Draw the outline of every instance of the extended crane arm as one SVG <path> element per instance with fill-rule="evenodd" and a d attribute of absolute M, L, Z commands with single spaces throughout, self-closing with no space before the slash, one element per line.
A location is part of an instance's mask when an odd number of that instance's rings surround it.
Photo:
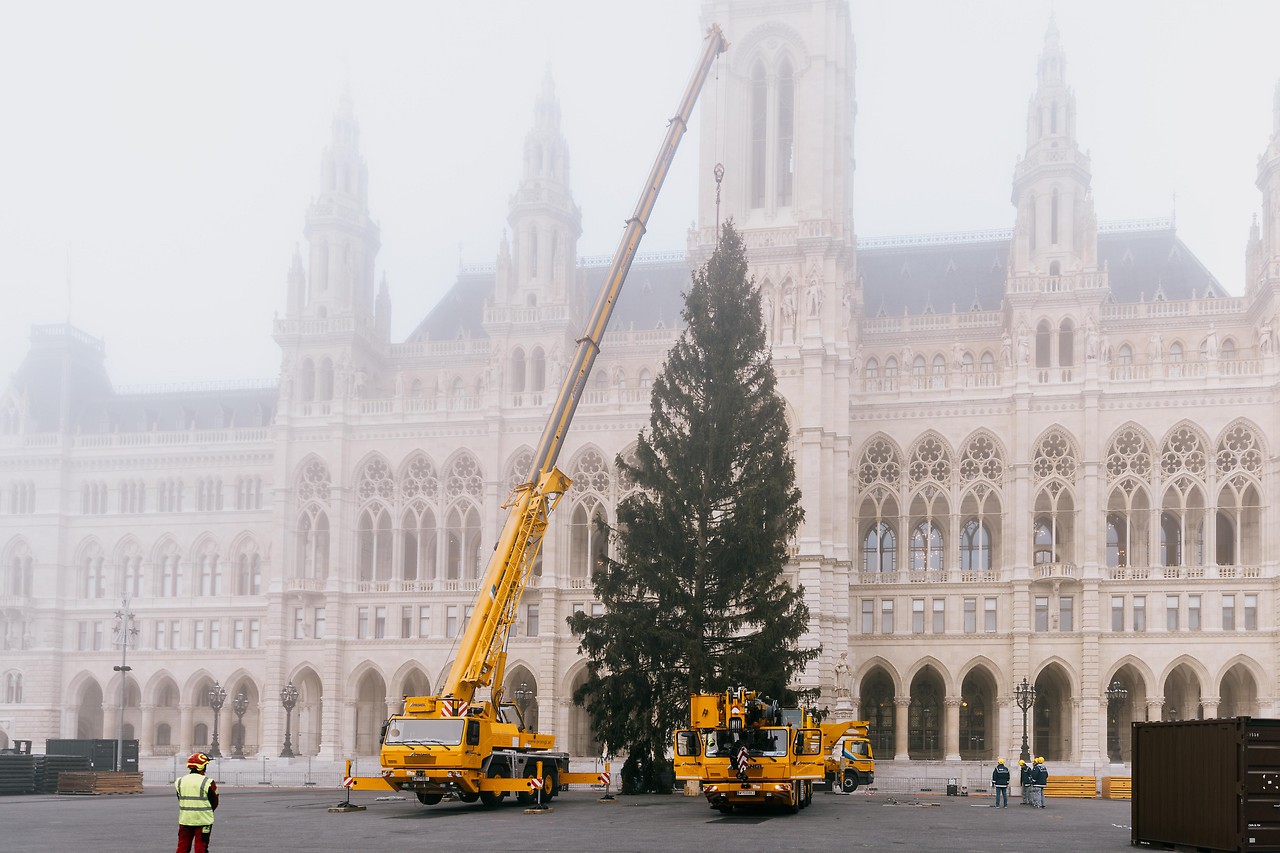
<path fill-rule="evenodd" d="M 621 241 L 562 384 L 533 459 L 527 483 L 516 488 L 504 506 L 510 511 L 488 566 L 453 665 L 440 694 L 470 700 L 476 689 L 499 680 L 505 657 L 505 643 L 537 555 L 550 514 L 571 482 L 555 465 L 599 349 L 600 343 L 662 186 L 714 60 L 728 45 L 718 25 L 712 25 L 707 32 L 704 49 L 682 98 Z"/>

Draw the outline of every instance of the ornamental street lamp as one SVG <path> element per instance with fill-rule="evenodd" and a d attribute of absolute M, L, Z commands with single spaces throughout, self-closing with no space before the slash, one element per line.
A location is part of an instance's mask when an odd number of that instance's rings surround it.
<path fill-rule="evenodd" d="M 291 714 L 299 696 L 299 691 L 290 681 L 281 691 L 280 696 L 281 702 L 286 711 L 286 729 L 283 747 L 279 757 L 286 758 L 296 757 L 291 745 Z"/>
<path fill-rule="evenodd" d="M 1036 694 L 1036 688 L 1029 683 L 1025 676 L 1020 683 L 1015 684 L 1013 689 L 1016 703 L 1022 712 L 1022 741 L 1020 759 L 1027 762 L 1031 760 L 1028 740 L 1027 717 L 1028 710 L 1034 705 Z"/>
<path fill-rule="evenodd" d="M 1127 699 L 1129 691 L 1117 680 L 1113 680 L 1105 692 L 1108 706 L 1109 728 L 1109 757 L 1112 763 L 1122 763 L 1119 722 L 1119 710 Z"/>
<path fill-rule="evenodd" d="M 214 714 L 214 728 L 209 753 L 210 758 L 222 758 L 219 743 L 219 730 L 220 712 L 225 703 L 227 692 L 219 683 L 216 682 L 209 692 L 209 702 Z"/>
<path fill-rule="evenodd" d="M 534 694 L 527 682 L 522 681 L 519 686 L 514 692 L 515 699 L 521 713 L 522 721 L 525 721 L 526 728 L 530 728 L 527 721 L 527 712 Z"/>
<path fill-rule="evenodd" d="M 127 649 L 139 634 L 139 629 L 134 625 L 135 615 L 128 608 L 128 599 L 123 599 L 121 608 L 115 612 L 115 625 L 113 630 L 114 642 L 121 647 L 122 658 L 120 666 L 113 666 L 113 670 L 120 673 L 119 721 L 115 767 L 116 771 L 124 771 L 124 738 L 126 695 L 128 675 L 132 668 L 127 665 Z"/>
<path fill-rule="evenodd" d="M 233 752 L 231 758 L 236 759 L 246 758 L 243 751 L 244 737 L 243 717 L 247 710 L 248 704 L 248 699 L 243 687 L 233 701 L 233 709 L 237 719 L 237 728 L 233 735 Z"/>

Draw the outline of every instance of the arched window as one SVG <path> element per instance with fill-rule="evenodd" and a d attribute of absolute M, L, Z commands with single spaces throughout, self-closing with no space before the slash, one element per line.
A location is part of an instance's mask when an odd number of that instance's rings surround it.
<path fill-rule="evenodd" d="M 23 702 L 23 677 L 21 673 L 13 672 L 6 674 L 4 699 L 6 703 L 13 704 L 19 704 Z"/>
<path fill-rule="evenodd" d="M 638 384 L 640 389 L 647 391 L 651 390 L 652 384 L 652 373 L 646 368 L 642 368 L 638 376 Z"/>
<path fill-rule="evenodd" d="M 165 723 L 161 723 L 156 726 L 154 737 L 154 742 L 155 746 L 171 746 L 171 728 L 169 724 Z"/>
<path fill-rule="evenodd" d="M 574 508 L 570 521 L 570 577 L 575 578 L 587 578 L 603 568 L 608 555 L 608 537 L 607 528 L 601 528 L 601 524 L 607 524 L 607 517 L 602 506 L 599 502 L 587 499 L 579 502 Z"/>
<path fill-rule="evenodd" d="M 256 551 L 238 554 L 236 569 L 236 594 L 241 595 L 258 595 L 261 591 L 261 557 Z"/>
<path fill-rule="evenodd" d="M 943 569 L 943 538 L 941 530 L 931 519 L 917 525 L 912 533 L 911 546 L 911 571 L 936 571 Z"/>
<path fill-rule="evenodd" d="M 1068 367 L 1074 365 L 1074 327 L 1072 321 L 1068 318 L 1063 318 L 1059 328 L 1059 352 L 1058 365 L 1064 367 Z"/>
<path fill-rule="evenodd" d="M 332 400 L 334 389 L 334 373 L 332 361 L 327 357 L 322 360 L 317 380 L 316 395 L 316 399 L 320 401 L 327 401 Z"/>
<path fill-rule="evenodd" d="M 960 553 L 962 571 L 988 571 L 991 566 L 991 539 L 986 524 L 975 519 L 970 519 L 963 527 L 961 532 Z"/>
<path fill-rule="evenodd" d="M 762 61 L 757 60 L 751 71 L 750 91 L 749 176 L 749 189 L 752 208 L 760 208 L 764 206 L 765 194 L 767 123 L 767 107 L 768 95 L 765 69 Z"/>
<path fill-rule="evenodd" d="M 391 574 L 392 542 L 391 522 L 390 515 L 385 508 L 379 505 L 366 507 L 361 513 L 358 522 L 358 579 L 363 581 L 388 580 Z"/>
<path fill-rule="evenodd" d="M 1118 513 L 1109 513 L 1107 517 L 1106 534 L 1106 565 L 1112 568 L 1121 567 L 1130 565 L 1129 558 L 1128 524 L 1125 516 Z"/>
<path fill-rule="evenodd" d="M 868 530 L 864 538 L 863 553 L 863 572 L 896 573 L 896 541 L 893 529 L 887 522 L 881 522 Z"/>
<path fill-rule="evenodd" d="M 517 348 L 512 351 L 511 360 L 510 383 L 510 390 L 515 393 L 520 393 L 524 391 L 526 387 L 526 366 L 525 355 L 522 349 Z"/>
<path fill-rule="evenodd" d="M 1034 525 L 1034 557 L 1033 562 L 1037 565 L 1048 564 L 1056 562 L 1056 551 L 1054 537 L 1055 530 L 1049 518 L 1037 518 Z"/>
<path fill-rule="evenodd" d="M 546 359 L 543 351 L 539 346 L 532 351 L 530 366 L 529 390 L 533 392 L 539 392 L 545 390 L 546 378 Z"/>
<path fill-rule="evenodd" d="M 1183 533 L 1181 520 L 1177 514 L 1165 511 L 1161 513 L 1160 522 L 1160 541 L 1159 545 L 1160 565 L 1165 566 L 1183 566 Z"/>
<path fill-rule="evenodd" d="M 792 205 L 794 181 L 794 83 L 792 65 L 789 59 L 784 59 L 779 67 L 777 95 L 777 113 L 778 117 L 775 167 L 776 203 L 780 208 Z"/>
<path fill-rule="evenodd" d="M 981 357 L 979 368 L 981 374 L 986 375 L 994 374 L 995 370 L 995 360 L 992 352 L 984 352 Z"/>
<path fill-rule="evenodd" d="M 885 366 L 885 376 L 886 380 L 891 380 L 896 379 L 898 372 L 898 362 L 896 356 L 890 356 L 886 359 Z"/>
<path fill-rule="evenodd" d="M 327 514 L 317 506 L 312 505 L 303 509 L 299 517 L 296 542 L 295 569 L 296 576 L 300 578 L 325 579 L 328 575 L 329 525 Z"/>
<path fill-rule="evenodd" d="M 401 578 L 405 580 L 432 579 L 436 576 L 436 551 L 437 535 L 434 515 L 430 509 L 421 504 L 414 504 L 405 510 L 402 519 L 402 563 Z"/>
<path fill-rule="evenodd" d="M 1051 358 L 1052 328 L 1047 320 L 1043 320 L 1037 325 L 1036 340 L 1036 368 L 1049 368 Z"/>
<path fill-rule="evenodd" d="M 931 388 L 937 389 L 946 387 L 946 380 L 947 366 L 945 357 L 940 354 L 936 354 L 932 360 L 931 369 L 932 374 L 931 381 Z M 972 357 L 969 356 L 971 366 Z"/>
<path fill-rule="evenodd" d="M 475 508 L 469 504 L 463 503 L 452 508 L 447 515 L 446 524 L 446 577 L 452 580 L 478 578 L 479 568 L 479 550 L 480 522 L 479 515 Z"/>

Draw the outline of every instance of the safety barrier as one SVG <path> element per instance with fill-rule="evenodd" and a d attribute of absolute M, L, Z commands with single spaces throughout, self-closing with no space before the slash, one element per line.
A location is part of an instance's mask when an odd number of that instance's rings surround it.
<path fill-rule="evenodd" d="M 1092 776 L 1050 776 L 1044 792 L 1046 797 L 1072 798 L 1095 798 L 1097 794 L 1097 778 Z"/>
<path fill-rule="evenodd" d="M 1101 778 L 1101 796 L 1105 799 L 1122 799 L 1127 800 L 1131 799 L 1131 777 L 1110 776 Z"/>

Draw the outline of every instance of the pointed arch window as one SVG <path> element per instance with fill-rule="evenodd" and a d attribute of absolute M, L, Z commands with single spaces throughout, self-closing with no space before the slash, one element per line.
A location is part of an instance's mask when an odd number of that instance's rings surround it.
<path fill-rule="evenodd" d="M 940 527 L 930 519 L 917 525 L 912 533 L 911 546 L 911 571 L 939 571 L 944 567 L 943 558 L 943 536 Z"/>
<path fill-rule="evenodd" d="M 446 518 L 446 568 L 447 578 L 451 580 L 478 578 L 479 563 L 480 520 L 477 510 L 467 502 L 452 507 Z"/>
<path fill-rule="evenodd" d="M 1060 324 L 1059 333 L 1059 352 L 1058 365 L 1064 367 L 1071 367 L 1074 363 L 1074 327 L 1072 321 L 1068 318 L 1064 318 Z"/>
<path fill-rule="evenodd" d="M 236 595 L 258 595 L 261 591 L 262 572 L 260 555 L 256 551 L 252 552 L 245 552 L 238 555 L 236 567 Z"/>
<path fill-rule="evenodd" d="M 517 348 L 512 352 L 511 359 L 511 391 L 515 393 L 520 393 L 524 391 L 526 386 L 526 363 L 523 349 Z"/>
<path fill-rule="evenodd" d="M 424 505 L 416 503 L 405 510 L 402 519 L 402 558 L 401 579 L 408 581 L 433 579 L 436 574 L 436 552 L 437 534 L 434 513 Z"/>
<path fill-rule="evenodd" d="M 767 119 L 768 92 L 765 68 L 762 61 L 757 60 L 751 69 L 750 88 L 749 181 L 749 189 L 752 208 L 764 207 L 765 195 Z"/>
<path fill-rule="evenodd" d="M 1035 520 L 1034 527 L 1034 557 L 1033 561 L 1035 565 L 1050 564 L 1056 562 L 1056 529 L 1055 520 L 1051 517 L 1040 517 Z"/>
<path fill-rule="evenodd" d="M 1052 328 L 1047 320 L 1043 320 L 1037 325 L 1036 340 L 1036 368 L 1049 368 L 1051 362 Z"/>
<path fill-rule="evenodd" d="M 529 388 L 533 393 L 544 391 L 546 382 L 546 360 L 544 352 L 539 346 L 532 351 L 530 363 L 530 375 Z"/>
<path fill-rule="evenodd" d="M 579 502 L 575 507 L 570 520 L 570 578 L 587 578 L 604 568 L 608 553 L 608 541 L 607 524 L 608 520 L 601 502 L 588 499 Z"/>
<path fill-rule="evenodd" d="M 1124 515 L 1117 513 L 1111 513 L 1107 515 L 1106 536 L 1106 565 L 1111 568 L 1124 567 L 1129 565 L 1131 545 L 1129 541 L 1129 527 L 1127 519 Z"/>
<path fill-rule="evenodd" d="M 960 554 L 962 571 L 988 571 L 991 567 L 991 536 L 986 524 L 978 519 L 970 519 L 961 530 Z"/>
<path fill-rule="evenodd" d="M 372 505 L 364 509 L 359 516 L 357 533 L 358 541 L 358 581 L 390 580 L 391 571 L 392 543 L 391 517 L 386 508 L 380 505 Z"/>
<path fill-rule="evenodd" d="M 297 577 L 308 579 L 324 579 L 328 577 L 329 533 L 329 522 L 326 513 L 316 505 L 305 507 L 299 518 L 297 534 L 295 572 Z"/>
<path fill-rule="evenodd" d="M 881 521 L 868 530 L 863 543 L 863 572 L 896 573 L 896 539 L 893 528 L 888 522 Z"/>
<path fill-rule="evenodd" d="M 775 174 L 776 190 L 776 202 L 779 207 L 792 206 L 794 185 L 794 80 L 791 59 L 784 58 L 779 68 L 777 94 L 777 138 Z"/>

